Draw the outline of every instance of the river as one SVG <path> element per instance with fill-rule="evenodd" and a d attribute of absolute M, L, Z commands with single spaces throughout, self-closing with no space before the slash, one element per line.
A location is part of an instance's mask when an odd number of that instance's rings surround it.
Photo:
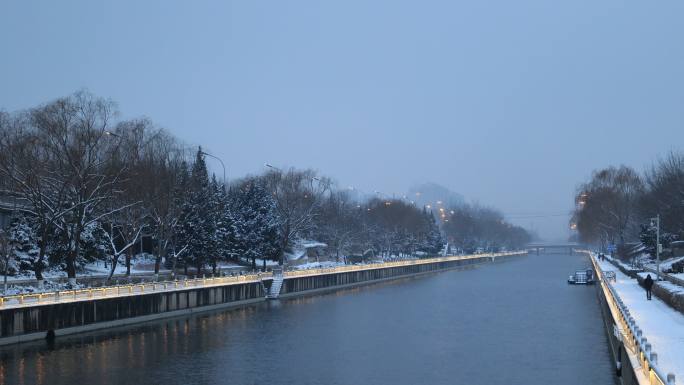
<path fill-rule="evenodd" d="M 84 384 L 323 384 L 377 384 L 381 385 L 456 384 L 614 384 L 613 370 L 594 287 L 567 286 L 566 276 L 576 269 L 590 265 L 585 255 L 531 254 L 465 270 L 455 270 L 319 295 L 263 303 L 249 307 L 172 319 L 78 336 L 60 337 L 52 345 L 44 341 L 0 348 L 0 384 L 75 385 Z"/>

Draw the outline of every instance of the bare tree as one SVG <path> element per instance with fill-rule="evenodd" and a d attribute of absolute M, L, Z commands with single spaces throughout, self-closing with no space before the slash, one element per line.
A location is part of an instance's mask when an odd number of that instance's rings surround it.
<path fill-rule="evenodd" d="M 328 245 L 328 249 L 334 252 L 336 260 L 339 261 L 341 256 L 347 254 L 361 241 L 362 221 L 362 213 L 363 209 L 360 204 L 352 200 L 347 191 L 332 191 L 327 198 L 323 200 L 320 210 L 320 215 L 316 217 L 316 226 L 318 230 L 318 239 Z"/>
<path fill-rule="evenodd" d="M 84 92 L 79 92 L 71 96 L 59 99 L 21 115 L 13 126 L 3 130 L 1 146 L 6 150 L 0 160 L 0 170 L 12 183 L 7 193 L 25 203 L 17 208 L 35 219 L 40 235 L 40 253 L 34 267 L 37 278 L 41 281 L 45 255 L 50 241 L 61 240 L 66 251 L 65 257 L 66 271 L 71 282 L 75 280 L 77 259 L 81 252 L 81 236 L 87 227 L 124 208 L 120 207 L 106 208 L 105 204 L 117 190 L 123 169 L 111 167 L 118 147 L 108 136 L 115 113 L 113 103 Z"/>
<path fill-rule="evenodd" d="M 580 186 L 576 196 L 576 209 L 572 219 L 576 221 L 577 228 L 582 240 L 586 242 L 601 243 L 612 242 L 623 244 L 628 241 L 637 240 L 641 218 L 639 214 L 639 203 L 645 191 L 643 182 L 638 173 L 631 168 L 624 166 L 619 167 L 611 167 L 594 172 L 590 181 Z"/>
<path fill-rule="evenodd" d="M 330 190 L 331 182 L 326 178 L 319 178 L 313 170 L 299 170 L 291 169 L 286 172 L 276 171 L 270 171 L 262 177 L 268 189 L 272 191 L 280 221 L 280 232 L 279 263 L 283 265 L 285 254 L 291 247 L 295 240 L 310 233 L 315 227 L 314 219 L 318 213 L 321 202 L 324 197 Z"/>
<path fill-rule="evenodd" d="M 684 153 L 671 152 L 665 158 L 661 159 L 647 171 L 644 179 L 647 191 L 641 202 L 641 211 L 644 217 L 648 218 L 660 213 L 662 231 L 673 234 L 680 239 L 684 239 Z"/>

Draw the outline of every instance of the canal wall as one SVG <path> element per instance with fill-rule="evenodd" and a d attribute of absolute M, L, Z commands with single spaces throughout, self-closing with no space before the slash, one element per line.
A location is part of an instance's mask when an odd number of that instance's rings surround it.
<path fill-rule="evenodd" d="M 264 300 L 265 295 L 264 286 L 261 282 L 250 282 L 222 286 L 195 288 L 135 295 L 58 303 L 4 309 L 0 310 L 0 345 L 4 345 L 26 341 L 46 338 L 49 332 L 55 336 L 78 333 L 171 317 L 235 306 L 240 306 Z"/>
<path fill-rule="evenodd" d="M 603 274 L 594 257 L 588 251 L 587 253 L 590 259 L 596 276 L 599 280 L 596 289 L 612 358 L 615 363 L 616 374 L 620 379 L 620 385 L 639 385 L 666 384 L 665 377 L 652 366 L 652 357 L 649 357 L 650 349 L 650 344 L 645 344 L 649 347 L 644 350 L 641 331 L 635 333 L 633 329 L 634 321 L 631 317 L 607 279 Z"/>
<path fill-rule="evenodd" d="M 73 298 L 67 292 L 39 294 L 34 303 L 29 303 L 22 296 L 19 302 L 10 303 L 6 296 L 0 303 L 0 345 L 4 345 L 56 336 L 79 333 L 213 310 L 248 305 L 266 300 L 266 295 L 273 281 L 272 276 L 268 275 L 245 282 L 227 282 L 228 278 L 207 279 L 208 283 L 203 283 L 202 279 L 192 281 L 195 288 L 182 281 L 167 283 L 147 284 L 148 288 L 141 287 L 134 293 L 132 285 L 119 288 L 88 289 L 73 293 Z M 492 255 L 479 255 L 393 262 L 371 265 L 358 265 L 327 269 L 319 269 L 285 272 L 280 297 L 301 296 L 401 278 L 478 265 L 527 253 L 503 253 Z M 76 295 L 87 295 L 83 299 Z"/>
<path fill-rule="evenodd" d="M 610 352 L 614 363 L 614 367 L 622 385 L 640 385 L 635 368 L 635 363 L 629 359 L 629 355 L 621 336 L 620 333 L 615 333 L 615 325 L 619 325 L 619 321 L 613 316 L 609 303 L 609 299 L 604 292 L 600 284 L 596 285 L 598 298 L 608 342 Z M 600 278 L 600 271 L 595 270 L 596 276 Z"/>
<path fill-rule="evenodd" d="M 385 268 L 367 269 L 357 271 L 321 273 L 316 274 L 286 277 L 283 282 L 283 286 L 280 293 L 280 298 L 285 298 L 312 294 L 375 283 L 404 277 L 428 274 L 451 269 L 457 269 L 492 262 L 495 258 L 490 256 L 472 257 L 455 260 Z M 498 256 L 497 258 L 504 258 L 507 256 Z"/>

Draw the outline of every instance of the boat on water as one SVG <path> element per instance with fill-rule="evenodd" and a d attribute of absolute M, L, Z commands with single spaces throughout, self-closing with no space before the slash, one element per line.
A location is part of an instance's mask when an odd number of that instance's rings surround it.
<path fill-rule="evenodd" d="M 594 273 L 592 269 L 587 269 L 583 270 L 578 270 L 573 274 L 569 276 L 568 280 L 568 284 L 579 285 L 591 285 L 595 283 L 594 277 Z"/>

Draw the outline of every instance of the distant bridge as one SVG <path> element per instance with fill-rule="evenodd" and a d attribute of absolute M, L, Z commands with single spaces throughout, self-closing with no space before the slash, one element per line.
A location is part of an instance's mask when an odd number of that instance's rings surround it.
<path fill-rule="evenodd" d="M 574 249 L 583 249 L 587 247 L 584 244 L 568 242 L 569 243 L 531 243 L 526 245 L 526 248 L 531 251 L 536 251 L 538 256 L 542 250 L 548 253 L 567 253 L 572 255 Z"/>

